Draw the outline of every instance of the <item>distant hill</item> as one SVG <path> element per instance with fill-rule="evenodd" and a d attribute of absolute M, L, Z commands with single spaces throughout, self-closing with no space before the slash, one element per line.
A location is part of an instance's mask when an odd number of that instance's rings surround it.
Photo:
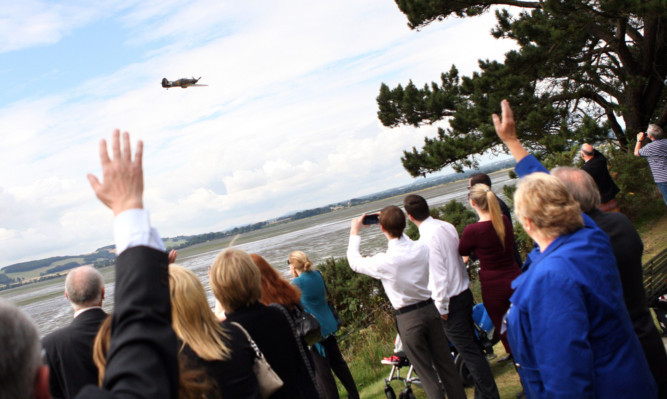
<path fill-rule="evenodd" d="M 516 161 L 509 159 L 488 164 L 478 169 L 467 171 L 463 173 L 452 173 L 442 176 L 437 176 L 420 179 L 410 184 L 352 199 L 311 209 L 296 211 L 277 218 L 238 227 L 234 227 L 224 231 L 207 233 L 187 236 L 181 235 L 170 238 L 163 238 L 167 249 L 180 249 L 211 240 L 234 236 L 243 233 L 260 229 L 270 224 L 281 223 L 305 218 L 334 211 L 340 209 L 399 195 L 463 179 L 477 172 L 489 173 L 514 166 Z M 90 254 L 70 256 L 61 256 L 44 259 L 18 263 L 7 266 L 0 270 L 0 289 L 57 276 L 77 266 L 88 264 L 98 267 L 108 266 L 114 263 L 115 256 L 113 244 L 99 248 Z"/>

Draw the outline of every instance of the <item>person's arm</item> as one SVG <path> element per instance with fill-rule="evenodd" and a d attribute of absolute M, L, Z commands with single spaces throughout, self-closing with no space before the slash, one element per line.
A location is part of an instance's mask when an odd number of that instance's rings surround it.
<path fill-rule="evenodd" d="M 637 136 L 637 140 L 636 145 L 634 151 L 634 155 L 637 156 L 641 156 L 639 152 L 642 146 L 642 142 L 645 138 L 645 134 L 644 132 L 640 132 Z"/>
<path fill-rule="evenodd" d="M 360 253 L 360 240 L 359 231 L 367 226 L 363 226 L 363 220 L 364 214 L 362 216 L 352 219 L 347 254 L 348 262 L 352 270 L 358 273 L 362 273 L 379 280 L 380 276 L 379 266 L 385 262 L 381 261 L 379 254 L 372 257 L 363 257 Z"/>
<path fill-rule="evenodd" d="M 119 131 L 115 129 L 112 142 L 113 160 L 108 157 L 106 141 L 102 140 L 100 144 L 100 157 L 104 178 L 102 183 L 92 174 L 88 178 L 97 197 L 112 210 L 116 217 L 114 223 L 118 257 L 116 262 L 115 307 L 112 322 L 112 334 L 103 386 L 103 390 L 92 386 L 85 387 L 76 398 L 176 398 L 178 393 L 177 341 L 171 326 L 171 312 L 168 283 L 168 264 L 167 255 L 156 231 L 150 227 L 147 214 L 143 209 L 142 142 L 138 142 L 134 160 L 132 158 L 129 134 L 123 134 L 123 148 L 121 152 Z"/>
<path fill-rule="evenodd" d="M 472 224 L 465 227 L 460 239 L 458 249 L 458 253 L 462 256 L 469 257 L 474 249 L 476 240 L 473 236 L 473 229 Z M 464 258 L 464 263 L 468 263 L 467 262 Z"/>
<path fill-rule="evenodd" d="M 447 271 L 455 265 L 454 260 L 450 259 L 448 255 L 450 252 L 445 248 L 450 244 L 444 240 L 441 242 L 434 236 L 428 244 L 429 252 L 429 288 L 433 291 L 431 295 L 442 318 L 446 320 L 449 312 L 449 297 L 447 293 L 447 288 L 449 283 Z"/>

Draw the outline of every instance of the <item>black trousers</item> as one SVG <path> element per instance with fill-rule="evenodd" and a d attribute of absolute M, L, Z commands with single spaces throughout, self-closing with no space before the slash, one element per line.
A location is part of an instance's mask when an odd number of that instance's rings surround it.
<path fill-rule="evenodd" d="M 359 399 L 359 394 L 352 375 L 339 349 L 335 336 L 332 335 L 320 343 L 324 348 L 326 357 L 321 356 L 314 347 L 310 349 L 315 366 L 316 379 L 324 399 L 339 399 L 338 390 L 334 379 L 333 372 L 337 376 L 346 390 L 350 399 Z"/>
<path fill-rule="evenodd" d="M 484 355 L 480 346 L 475 337 L 472 314 L 473 298 L 471 291 L 468 289 L 456 296 L 450 298 L 448 320 L 442 321 L 446 335 L 451 342 L 460 354 L 463 360 L 475 382 L 475 399 L 489 398 L 500 399 L 499 393 L 490 367 Z"/>

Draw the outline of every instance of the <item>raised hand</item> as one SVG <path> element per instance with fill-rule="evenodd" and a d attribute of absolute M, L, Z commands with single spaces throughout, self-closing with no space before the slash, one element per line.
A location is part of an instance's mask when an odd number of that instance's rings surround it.
<path fill-rule="evenodd" d="M 492 118 L 496 132 L 498 136 L 508 148 L 518 163 L 523 158 L 528 155 L 528 153 L 521 144 L 517 137 L 514 116 L 508 100 L 505 99 L 501 101 L 502 118 L 496 114 L 492 114 Z"/>
<path fill-rule="evenodd" d="M 112 140 L 112 148 L 113 160 L 109 158 L 106 140 L 102 139 L 99 146 L 99 152 L 103 175 L 103 183 L 99 181 L 97 177 L 91 174 L 86 175 L 98 199 L 112 210 L 115 216 L 128 209 L 143 208 L 142 196 L 143 192 L 143 178 L 142 161 L 143 143 L 138 140 L 134 160 L 132 160 L 130 138 L 129 133 L 125 132 L 123 136 L 123 147 L 121 152 L 120 132 L 117 128 L 113 133 Z"/>

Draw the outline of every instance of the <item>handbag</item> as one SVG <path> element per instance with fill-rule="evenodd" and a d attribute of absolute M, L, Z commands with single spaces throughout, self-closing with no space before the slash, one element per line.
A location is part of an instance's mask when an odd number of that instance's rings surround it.
<path fill-rule="evenodd" d="M 292 313 L 293 318 L 297 335 L 301 338 L 306 345 L 311 346 L 322 340 L 321 329 L 320 323 L 318 321 L 313 315 L 305 311 L 300 304 L 296 304 Z"/>
<path fill-rule="evenodd" d="M 260 394 L 263 399 L 266 399 L 283 386 L 283 382 L 279 376 L 274 371 L 247 331 L 237 322 L 230 322 L 239 328 L 245 335 L 250 345 L 255 352 L 255 357 L 253 367 L 253 371 L 257 379 L 260 391 Z"/>
<path fill-rule="evenodd" d="M 323 276 L 321 272 L 317 270 L 321 277 L 324 285 L 327 297 L 327 304 L 337 324 L 337 328 L 339 328 L 343 324 L 338 312 L 330 298 L 331 298 L 331 296 L 329 292 Z"/>

